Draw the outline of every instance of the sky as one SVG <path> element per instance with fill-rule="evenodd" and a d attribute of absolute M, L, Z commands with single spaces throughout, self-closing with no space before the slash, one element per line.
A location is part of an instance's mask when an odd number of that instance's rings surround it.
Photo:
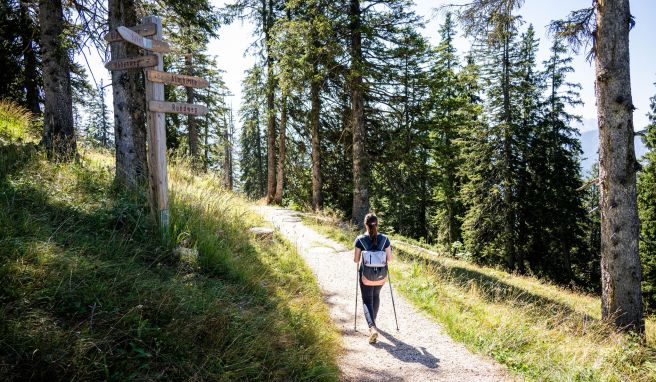
<path fill-rule="evenodd" d="M 656 36 L 656 0 L 631 0 L 631 13 L 635 16 L 636 25 L 630 34 L 631 70 L 631 81 L 633 102 L 637 109 L 634 114 L 635 130 L 642 130 L 648 123 L 649 97 L 656 95 L 656 53 L 653 47 Z M 224 79 L 233 96 L 229 101 L 237 111 L 241 98 L 241 82 L 244 76 L 244 71 L 254 65 L 255 57 L 245 54 L 246 49 L 255 39 L 252 25 L 246 22 L 237 21 L 232 24 L 222 26 L 218 32 L 219 37 L 210 41 L 207 53 L 217 56 L 219 67 L 225 71 Z M 548 59 L 550 42 L 546 27 L 551 20 L 564 18 L 569 12 L 590 6 L 591 0 L 526 0 L 524 6 L 517 12 L 524 20 L 524 29 L 533 24 L 540 42 L 540 49 L 538 53 L 538 62 Z M 573 57 L 574 72 L 570 74 L 569 81 L 582 84 L 581 97 L 584 104 L 572 110 L 583 118 L 583 123 L 579 128 L 584 131 L 597 129 L 594 87 L 594 64 L 585 60 L 585 53 L 581 52 Z M 438 29 L 444 18 L 444 14 L 434 11 L 440 6 L 449 3 L 462 3 L 464 0 L 415 0 L 415 12 L 426 20 L 425 26 L 421 32 L 434 44 L 439 43 Z M 94 78 L 98 84 L 102 78 L 105 84 L 110 82 L 110 74 L 103 66 L 103 57 L 88 51 L 86 55 Z M 456 41 L 456 46 L 461 54 L 465 53 L 471 44 L 461 35 Z M 212 0 L 216 7 L 224 6 L 225 0 Z M 107 91 L 107 101 L 111 108 L 111 91 Z M 87 65 L 79 53 L 77 59 L 81 64 Z"/>

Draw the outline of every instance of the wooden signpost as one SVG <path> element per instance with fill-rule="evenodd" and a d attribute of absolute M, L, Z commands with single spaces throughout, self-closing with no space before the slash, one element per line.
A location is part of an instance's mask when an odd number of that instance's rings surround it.
<path fill-rule="evenodd" d="M 140 35 L 146 37 L 151 36 L 156 34 L 156 24 L 152 23 L 146 23 L 142 24 L 128 28 L 131 30 L 138 33 Z M 123 41 L 123 39 L 118 32 L 119 31 L 113 30 L 115 31 L 111 31 L 104 36 L 104 39 L 108 42 L 114 42 Z"/>
<path fill-rule="evenodd" d="M 185 103 L 171 102 L 167 102 L 151 100 L 149 103 L 149 110 L 157 112 L 185 114 L 197 116 L 201 116 L 206 114 L 208 110 L 205 106 Z"/>
<path fill-rule="evenodd" d="M 113 60 L 105 64 L 105 68 L 111 71 L 133 69 L 151 67 L 158 66 L 158 57 L 155 55 L 147 55 L 131 58 L 119 59 Z"/>
<path fill-rule="evenodd" d="M 162 54 L 170 51 L 170 45 L 162 40 L 162 26 L 161 19 L 156 16 L 149 16 L 144 18 L 144 23 L 130 28 L 121 26 L 106 35 L 105 39 L 109 42 L 117 42 L 122 41 L 133 44 L 152 53 L 142 56 L 110 61 L 105 66 L 109 71 L 142 68 L 153 68 L 146 70 L 145 95 L 148 109 L 147 116 L 148 165 L 149 169 L 150 185 L 149 197 L 152 210 L 155 214 L 164 233 L 167 234 L 169 223 L 168 194 L 167 159 L 165 121 L 165 113 L 177 113 L 197 115 L 205 115 L 208 111 L 206 106 L 164 101 L 164 84 L 199 88 L 209 86 L 209 82 L 203 78 L 164 72 Z"/>
<path fill-rule="evenodd" d="M 161 53 L 166 53 L 170 51 L 170 47 L 168 43 L 155 39 L 150 39 L 142 36 L 138 33 L 124 26 L 117 27 L 118 34 L 127 42 L 131 43 L 146 50 Z M 158 36 L 159 33 L 154 36 Z"/>
<path fill-rule="evenodd" d="M 197 88 L 203 88 L 209 86 L 209 82 L 202 78 L 192 76 L 176 74 L 154 70 L 147 70 L 146 75 L 148 80 L 153 82 Z"/>

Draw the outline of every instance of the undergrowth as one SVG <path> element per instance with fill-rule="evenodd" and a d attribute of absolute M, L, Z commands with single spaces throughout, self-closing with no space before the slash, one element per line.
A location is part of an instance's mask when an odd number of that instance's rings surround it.
<path fill-rule="evenodd" d="M 143 194 L 118 192 L 113 185 L 112 157 L 97 151 L 83 153 L 80 164 L 53 164 L 46 161 L 35 146 L 27 145 L 0 145 L 0 322 L 0 380 L 111 380 L 115 381 L 172 380 L 213 380 L 338 381 L 336 357 L 340 347 L 338 332 L 332 325 L 312 273 L 291 246 L 279 237 L 261 243 L 248 233 L 249 226 L 262 224 L 244 201 L 220 189 L 214 177 L 193 175 L 183 164 L 171 168 L 171 228 L 165 240 L 148 215 Z"/>
<path fill-rule="evenodd" d="M 14 141 L 35 141 L 34 137 L 38 135 L 38 127 L 33 123 L 33 118 L 30 112 L 25 108 L 12 101 L 0 99 L 0 143 L 6 143 Z"/>
<path fill-rule="evenodd" d="M 548 381 L 656 381 L 656 326 L 653 318 L 646 320 L 647 332 L 644 340 L 626 334 L 618 333 L 601 321 L 599 297 L 576 292 L 529 277 L 520 276 L 427 251 L 418 243 L 404 244 L 403 238 L 398 237 L 392 243 L 395 261 L 390 267 L 396 288 L 418 307 L 439 322 L 453 339 L 463 343 L 473 351 L 491 356 L 527 380 Z M 331 225 L 324 219 L 306 218 L 305 223 L 350 247 L 357 231 L 352 227 Z"/>

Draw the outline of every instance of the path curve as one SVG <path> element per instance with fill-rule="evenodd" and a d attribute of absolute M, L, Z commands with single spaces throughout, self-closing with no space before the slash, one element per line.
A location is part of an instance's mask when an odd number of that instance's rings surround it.
<path fill-rule="evenodd" d="M 316 276 L 330 310 L 331 317 L 343 335 L 344 352 L 338 361 L 344 381 L 507 381 L 511 380 L 504 368 L 488 358 L 470 353 L 463 345 L 453 341 L 437 323 L 418 311 L 398 293 L 394 295 L 400 331 L 396 331 L 389 289 L 387 284 L 381 293 L 381 304 L 377 322 L 380 332 L 378 344 L 370 346 L 367 341 L 367 329 L 361 306 L 361 300 L 358 301 L 358 332 L 353 330 L 356 277 L 352 250 L 320 234 L 303 224 L 297 212 L 259 205 L 255 210 L 277 228 L 285 238 L 294 244 Z"/>

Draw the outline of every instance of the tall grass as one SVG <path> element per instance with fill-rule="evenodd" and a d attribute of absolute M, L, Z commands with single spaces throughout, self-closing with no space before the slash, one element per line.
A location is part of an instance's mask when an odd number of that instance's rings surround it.
<path fill-rule="evenodd" d="M 214 177 L 194 175 L 181 165 L 171 169 L 171 240 L 163 242 L 158 230 L 150 221 L 142 194 L 117 191 L 113 185 L 112 158 L 97 150 L 83 153 L 79 164 L 51 164 L 33 147 L 17 145 L 0 147 L 0 280 L 0 380 L 125 380 L 264 380 L 333 381 L 339 378 L 336 358 L 341 343 L 310 271 L 292 247 L 278 236 L 269 242 L 260 242 L 246 232 L 248 227 L 262 222 L 248 210 L 248 203 L 222 190 Z"/>
<path fill-rule="evenodd" d="M 36 138 L 36 132 L 33 123 L 33 116 L 28 110 L 12 101 L 0 99 L 0 142 L 30 141 Z"/>
<path fill-rule="evenodd" d="M 463 343 L 471 350 L 491 356 L 528 380 L 548 381 L 656 381 L 656 323 L 653 318 L 647 320 L 646 340 L 616 332 L 600 319 L 600 297 L 575 292 L 529 277 L 520 276 L 440 255 L 417 246 L 404 244 L 398 240 L 393 243 L 393 250 L 397 260 L 391 268 L 396 288 L 417 306 L 439 322 L 453 338 Z M 312 219 L 306 219 L 308 224 L 347 245 L 351 243 L 355 231 L 319 223 Z"/>

